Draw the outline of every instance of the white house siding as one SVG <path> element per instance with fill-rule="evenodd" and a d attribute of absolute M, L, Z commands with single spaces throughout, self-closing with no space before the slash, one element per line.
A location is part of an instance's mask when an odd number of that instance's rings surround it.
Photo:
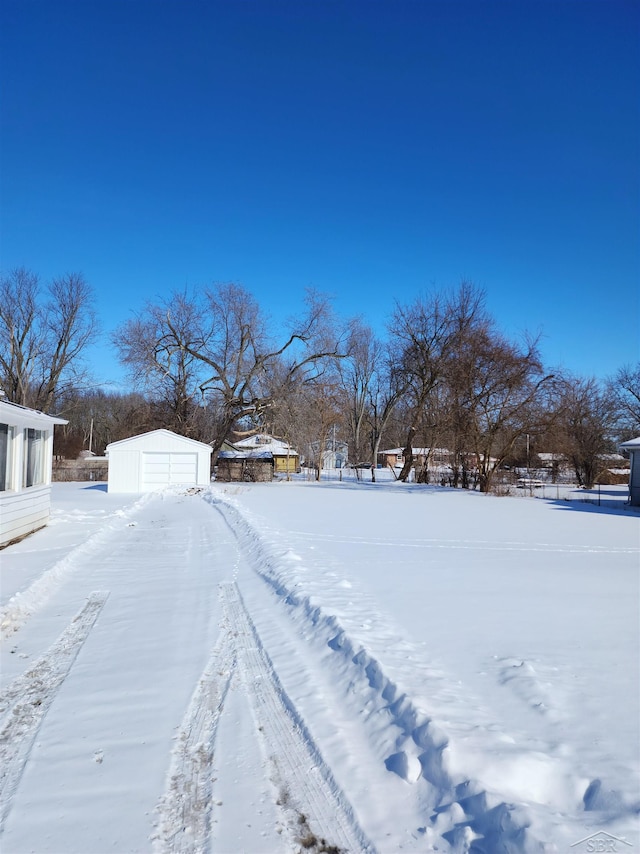
<path fill-rule="evenodd" d="M 205 444 L 179 435 L 167 430 L 157 430 L 110 444 L 107 449 L 109 464 L 108 490 L 114 492 L 145 492 L 158 490 L 170 485 L 208 485 L 210 481 L 210 464 L 212 448 Z"/>
<path fill-rule="evenodd" d="M 50 485 L 41 485 L 18 492 L 7 492 L 0 494 L 0 547 L 12 541 L 18 539 L 47 525 L 50 514 Z"/>
<path fill-rule="evenodd" d="M 50 513 L 50 491 L 53 445 L 53 429 L 55 424 L 67 424 L 65 420 L 5 401 L 0 399 L 0 424 L 7 425 L 3 450 L 4 477 L 0 481 L 0 547 L 40 528 L 47 524 Z M 24 438 L 31 431 L 38 431 L 39 436 L 33 434 L 30 453 L 29 442 Z"/>

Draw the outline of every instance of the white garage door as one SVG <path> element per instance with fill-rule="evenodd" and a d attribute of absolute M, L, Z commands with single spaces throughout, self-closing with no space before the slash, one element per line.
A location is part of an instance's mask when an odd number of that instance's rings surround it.
<path fill-rule="evenodd" d="M 184 484 L 195 484 L 197 473 L 197 453 L 176 453 L 144 452 L 143 457 L 143 490 L 146 491 L 159 489 L 167 485 Z"/>

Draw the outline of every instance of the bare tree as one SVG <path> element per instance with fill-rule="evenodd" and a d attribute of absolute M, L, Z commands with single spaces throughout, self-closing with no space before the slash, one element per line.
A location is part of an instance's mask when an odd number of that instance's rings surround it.
<path fill-rule="evenodd" d="M 640 362 L 633 366 L 627 365 L 619 369 L 615 375 L 608 383 L 608 388 L 616 408 L 618 427 L 622 438 L 626 439 L 636 437 L 640 432 Z"/>
<path fill-rule="evenodd" d="M 59 414 L 68 419 L 69 423 L 56 429 L 55 440 L 56 453 L 69 458 L 76 458 L 81 450 L 89 450 L 102 455 L 108 443 L 161 426 L 157 421 L 153 406 L 140 393 L 129 393 L 123 394 L 107 392 L 100 390 L 79 390 L 72 388 L 56 398 L 56 407 Z"/>
<path fill-rule="evenodd" d="M 289 373 L 287 364 L 282 360 L 274 360 L 268 367 L 265 385 L 268 391 L 269 404 L 263 408 L 255 417 L 251 415 L 246 419 L 244 435 L 250 435 L 258 431 L 265 432 L 287 443 L 289 447 L 296 450 L 302 455 L 316 436 L 311 425 L 312 393 L 302 376 Z M 234 429 L 234 438 L 237 434 L 237 425 Z M 287 470 L 287 480 L 291 475 Z"/>
<path fill-rule="evenodd" d="M 368 422 L 370 430 L 371 458 L 371 481 L 376 482 L 376 471 L 381 441 L 399 402 L 406 392 L 407 383 L 404 374 L 396 369 L 390 360 L 386 359 L 376 372 L 368 390 Z"/>
<path fill-rule="evenodd" d="M 456 421 L 450 426 L 456 438 L 455 445 L 462 458 L 453 463 L 461 462 L 463 470 L 463 486 L 466 485 L 468 454 L 472 453 L 480 490 L 484 492 L 489 491 L 496 471 L 508 456 L 519 438 L 536 427 L 542 411 L 540 403 L 543 394 L 553 377 L 544 373 L 536 341 L 525 341 L 523 347 L 509 341 L 496 330 L 492 321 L 486 319 L 482 325 L 469 330 L 458 339 L 455 353 L 451 355 L 447 368 L 447 385 L 450 396 L 450 411 Z M 461 441 L 465 451 L 460 451 Z"/>
<path fill-rule="evenodd" d="M 377 385 L 384 349 L 382 343 L 376 339 L 372 329 L 357 319 L 351 326 L 348 343 L 348 354 L 338 365 L 340 384 L 344 401 L 344 419 L 347 431 L 350 459 L 359 464 L 370 458 L 371 445 L 366 434 L 368 420 L 370 413 L 370 401 L 373 389 Z"/>
<path fill-rule="evenodd" d="M 571 463 L 577 478 L 578 484 L 591 489 L 604 468 L 603 455 L 612 450 L 611 431 L 615 420 L 616 404 L 608 389 L 602 387 L 595 378 L 581 378 L 567 374 L 556 381 L 555 418 L 555 434 L 559 449 Z"/>
<path fill-rule="evenodd" d="M 358 466 L 370 466 L 372 483 L 376 481 L 376 468 L 381 439 L 399 401 L 407 391 L 409 382 L 406 373 L 397 367 L 403 356 L 396 342 L 383 342 L 376 338 L 371 328 L 358 320 L 351 323 L 347 356 L 336 364 L 339 372 L 344 414 L 343 419 L 348 435 L 351 459 Z"/>
<path fill-rule="evenodd" d="M 405 390 L 405 400 L 410 416 L 404 447 L 404 463 L 398 479 L 406 482 L 413 465 L 413 447 L 415 434 L 429 397 L 442 379 L 443 359 L 450 336 L 449 318 L 442 296 L 436 293 L 430 297 L 418 299 L 408 307 L 397 305 L 390 326 L 390 334 L 398 347 L 399 366 L 406 379 Z"/>
<path fill-rule="evenodd" d="M 147 383 L 179 390 L 177 400 L 195 403 L 198 398 L 217 413 L 216 423 L 211 423 L 208 439 L 214 447 L 214 456 L 236 424 L 246 418 L 253 418 L 258 422 L 273 403 L 274 391 L 271 381 L 275 375 L 274 365 L 280 361 L 284 364 L 282 383 L 309 382 L 322 375 L 327 361 L 340 353 L 341 345 L 328 300 L 313 292 L 307 293 L 306 312 L 293 322 L 281 343 L 276 343 L 268 330 L 266 321 L 255 299 L 238 284 L 219 284 L 191 296 L 185 293 L 175 294 L 166 302 L 156 305 L 148 305 L 142 315 L 119 329 L 115 338 L 122 360 L 137 377 L 147 376 Z M 128 343 L 138 334 L 135 344 Z"/>
<path fill-rule="evenodd" d="M 320 481 L 326 452 L 332 448 L 331 437 L 341 422 L 341 396 L 339 384 L 336 376 L 330 377 L 325 375 L 322 379 L 317 379 L 306 385 L 302 399 L 306 415 L 305 420 L 306 431 L 308 438 L 306 445 L 309 449 L 308 462 L 312 464 L 315 470 L 315 480 Z"/>
<path fill-rule="evenodd" d="M 413 449 L 414 439 L 420 425 L 425 423 L 425 415 L 428 411 L 431 398 L 436 394 L 445 377 L 445 369 L 455 351 L 459 341 L 469 330 L 481 327 L 488 322 L 484 304 L 484 293 L 467 282 L 462 282 L 456 291 L 449 295 L 438 293 L 419 299 L 408 307 L 397 306 L 390 325 L 390 335 L 398 349 L 398 370 L 402 371 L 406 379 L 404 402 L 409 414 L 404 452 L 404 464 L 398 479 L 407 480 L 414 460 Z"/>
<path fill-rule="evenodd" d="M 163 414 L 165 426 L 184 435 L 200 438 L 198 426 L 199 416 L 198 406 L 202 401 L 203 396 L 200 390 L 201 376 L 199 361 L 178 344 L 180 340 L 189 340 L 197 335 L 199 320 L 197 304 L 184 293 L 179 292 L 172 295 L 167 302 L 157 305 L 148 303 L 142 314 L 119 327 L 113 337 L 121 362 L 128 370 L 135 386 L 150 395 L 156 409 Z M 175 333 L 168 334 L 169 318 Z"/>
<path fill-rule="evenodd" d="M 87 346 L 97 335 L 97 325 L 94 311 L 92 290 L 80 273 L 72 273 L 53 279 L 45 289 L 41 287 L 38 276 L 25 268 L 16 268 L 0 278 L 0 382 L 9 400 L 47 412 L 51 410 L 56 397 L 69 387 L 81 381 L 82 356 Z"/>

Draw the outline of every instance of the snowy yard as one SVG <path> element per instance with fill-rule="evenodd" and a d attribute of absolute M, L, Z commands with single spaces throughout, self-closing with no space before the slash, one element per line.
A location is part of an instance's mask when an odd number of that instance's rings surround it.
<path fill-rule="evenodd" d="M 415 851 L 485 852 L 640 850 L 640 515 L 629 508 L 527 498 L 499 498 L 461 491 L 395 483 L 300 482 L 213 486 L 207 490 L 118 497 L 93 484 L 53 484 L 51 526 L 1 552 L 0 845 L 5 854 L 167 852 Z M 592 847 L 596 833 L 611 848 Z"/>

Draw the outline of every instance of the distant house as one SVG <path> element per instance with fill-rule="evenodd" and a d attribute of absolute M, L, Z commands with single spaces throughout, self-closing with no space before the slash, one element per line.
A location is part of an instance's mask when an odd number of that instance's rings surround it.
<path fill-rule="evenodd" d="M 332 437 L 327 439 L 325 443 L 315 442 L 310 443 L 309 448 L 309 457 L 311 461 L 317 461 L 321 455 L 321 469 L 326 470 L 342 469 L 346 467 L 348 463 L 348 444 Z M 322 446 L 322 452 L 320 454 L 321 444 Z"/>
<path fill-rule="evenodd" d="M 403 449 L 398 447 L 399 448 L 392 448 L 379 451 L 378 456 L 378 462 L 385 467 L 394 467 L 403 465 L 404 459 Z"/>
<path fill-rule="evenodd" d="M 59 418 L 0 399 L 0 548 L 5 545 L 45 526 L 49 519 L 54 425 L 68 423 L 65 419 Z"/>
<path fill-rule="evenodd" d="M 142 493 L 159 490 L 171 485 L 207 486 L 210 482 L 212 446 L 180 435 L 165 429 L 159 429 L 108 444 L 106 451 L 108 462 L 108 491 L 120 493 Z"/>
<path fill-rule="evenodd" d="M 333 439 L 328 442 L 322 456 L 322 469 L 342 469 L 348 464 L 348 443 Z"/>
<path fill-rule="evenodd" d="M 378 454 L 378 462 L 387 467 L 402 467 L 405 461 L 404 454 L 404 448 L 398 447 L 380 451 Z M 448 460 L 449 452 L 439 449 L 435 449 L 416 447 L 412 447 L 414 465 L 421 466 L 429 456 L 432 461 L 438 456 L 438 461 L 445 454 Z"/>
<path fill-rule="evenodd" d="M 257 434 L 232 444 L 235 451 L 259 451 L 271 453 L 273 460 L 273 468 L 274 474 L 286 474 L 300 471 L 299 453 L 287 443 L 268 434 Z"/>
<path fill-rule="evenodd" d="M 621 444 L 620 449 L 628 451 L 630 458 L 629 489 L 629 501 L 632 506 L 640 506 L 640 437 L 634 439 Z"/>
<path fill-rule="evenodd" d="M 565 456 L 557 453 L 545 452 L 538 452 L 535 456 L 539 464 L 539 468 L 543 476 L 550 477 L 552 483 L 555 483 L 559 478 L 561 473 L 567 469 L 568 463 Z"/>

